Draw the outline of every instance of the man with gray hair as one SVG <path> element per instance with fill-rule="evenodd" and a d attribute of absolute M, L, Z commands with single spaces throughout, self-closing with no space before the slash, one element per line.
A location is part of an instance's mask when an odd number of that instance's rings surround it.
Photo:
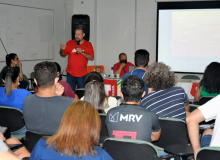
<path fill-rule="evenodd" d="M 141 100 L 141 106 L 156 113 L 159 117 L 165 117 L 176 118 L 184 120 L 189 113 L 189 109 L 190 109 L 188 97 L 183 88 L 175 86 L 175 80 L 174 73 L 170 71 L 170 67 L 169 67 L 163 63 L 155 63 L 151 65 L 150 66 L 146 72 L 144 82 L 149 85 L 148 93 L 150 93 Z"/>

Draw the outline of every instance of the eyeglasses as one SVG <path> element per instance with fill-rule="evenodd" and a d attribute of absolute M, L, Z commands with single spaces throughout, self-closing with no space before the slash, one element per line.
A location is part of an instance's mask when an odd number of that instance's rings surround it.
<path fill-rule="evenodd" d="M 15 60 L 19 60 L 19 58 L 15 58 Z"/>

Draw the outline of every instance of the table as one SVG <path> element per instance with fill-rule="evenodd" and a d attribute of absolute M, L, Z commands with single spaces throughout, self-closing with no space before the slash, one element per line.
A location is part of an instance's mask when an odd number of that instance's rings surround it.
<path fill-rule="evenodd" d="M 120 96 L 121 86 L 122 79 L 118 78 L 104 78 L 105 90 L 107 96 Z"/>

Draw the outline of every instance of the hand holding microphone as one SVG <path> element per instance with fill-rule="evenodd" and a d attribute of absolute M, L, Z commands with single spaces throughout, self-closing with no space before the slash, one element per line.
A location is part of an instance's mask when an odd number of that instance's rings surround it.
<path fill-rule="evenodd" d="M 80 41 L 76 41 L 77 43 L 77 49 L 76 54 L 78 54 L 78 50 L 80 43 Z"/>

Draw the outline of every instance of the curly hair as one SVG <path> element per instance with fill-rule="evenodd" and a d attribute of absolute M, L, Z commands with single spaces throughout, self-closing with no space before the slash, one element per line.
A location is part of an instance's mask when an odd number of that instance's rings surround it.
<path fill-rule="evenodd" d="M 146 72 L 145 76 L 145 80 L 144 80 L 147 85 L 151 88 L 152 88 L 157 91 L 160 90 L 168 89 L 174 86 L 175 84 L 175 77 L 174 73 L 170 71 L 170 67 L 161 62 L 157 63 L 154 63 L 150 65 Z"/>
<path fill-rule="evenodd" d="M 220 93 L 220 73 L 219 75 L 220 71 L 220 63 L 216 62 L 213 62 L 209 64 L 206 68 L 204 73 L 203 78 L 200 83 L 200 87 L 203 86 L 205 88 L 206 92 L 211 93 L 209 94 L 214 93 Z"/>

